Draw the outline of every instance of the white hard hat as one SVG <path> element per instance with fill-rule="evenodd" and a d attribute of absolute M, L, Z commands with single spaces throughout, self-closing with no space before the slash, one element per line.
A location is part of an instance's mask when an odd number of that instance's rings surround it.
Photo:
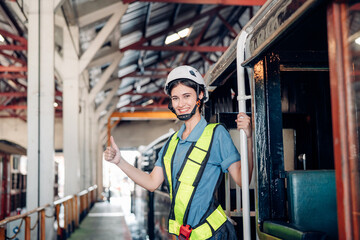
<path fill-rule="evenodd" d="M 185 65 L 174 68 L 170 73 L 169 72 L 165 85 L 164 90 L 167 95 L 171 95 L 168 91 L 168 87 L 171 82 L 180 79 L 187 79 L 192 81 L 204 87 L 204 102 L 205 102 L 209 99 L 209 95 L 203 78 L 199 72 L 194 68 L 190 66 Z"/>

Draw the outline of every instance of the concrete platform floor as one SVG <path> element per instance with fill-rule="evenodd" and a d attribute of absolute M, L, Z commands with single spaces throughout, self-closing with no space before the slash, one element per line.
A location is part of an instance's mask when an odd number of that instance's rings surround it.
<path fill-rule="evenodd" d="M 100 240 L 104 239 L 132 240 L 131 235 L 128 227 L 126 223 L 123 210 L 119 204 L 114 204 L 107 202 L 97 202 L 94 206 L 89 213 L 81 223 L 80 225 L 70 237 L 69 240 Z"/>

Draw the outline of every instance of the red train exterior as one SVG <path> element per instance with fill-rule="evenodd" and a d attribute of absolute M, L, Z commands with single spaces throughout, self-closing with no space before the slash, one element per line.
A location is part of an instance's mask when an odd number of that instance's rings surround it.
<path fill-rule="evenodd" d="M 1 220 L 9 216 L 15 215 L 23 209 L 26 205 L 26 149 L 14 143 L 10 142 L 6 140 L 0 140 L 0 187 L 1 185 L 0 194 L 0 220 Z"/>

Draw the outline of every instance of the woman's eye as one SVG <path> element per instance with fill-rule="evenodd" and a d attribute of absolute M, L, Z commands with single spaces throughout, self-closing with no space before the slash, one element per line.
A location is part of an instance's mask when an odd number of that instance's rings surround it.
<path fill-rule="evenodd" d="M 183 97 L 188 98 L 190 97 L 190 95 L 186 95 Z"/>

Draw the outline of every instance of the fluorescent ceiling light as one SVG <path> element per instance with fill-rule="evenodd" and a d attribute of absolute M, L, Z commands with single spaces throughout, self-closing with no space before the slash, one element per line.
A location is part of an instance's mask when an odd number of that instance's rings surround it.
<path fill-rule="evenodd" d="M 187 37 L 190 31 L 190 29 L 188 28 L 186 28 L 178 32 L 178 35 L 182 38 Z"/>
<path fill-rule="evenodd" d="M 170 35 L 166 38 L 165 43 L 165 44 L 169 44 L 176 41 L 180 39 L 180 36 L 176 33 L 171 35 Z"/>
<path fill-rule="evenodd" d="M 355 43 L 359 45 L 360 45 L 360 37 L 359 37 L 355 39 Z"/>
<path fill-rule="evenodd" d="M 165 44 L 169 44 L 178 40 L 181 38 L 184 38 L 188 36 L 190 32 L 190 29 L 188 28 L 186 28 L 178 32 L 168 36 L 167 37 L 165 41 Z"/>

